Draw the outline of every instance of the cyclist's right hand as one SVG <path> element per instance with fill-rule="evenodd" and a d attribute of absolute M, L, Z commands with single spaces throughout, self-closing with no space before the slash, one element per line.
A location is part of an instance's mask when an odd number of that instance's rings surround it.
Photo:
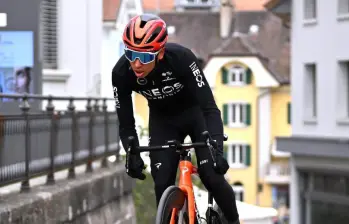
<path fill-rule="evenodd" d="M 144 180 L 146 177 L 144 173 L 142 173 L 143 169 L 145 169 L 144 162 L 141 157 L 140 154 L 130 154 L 129 162 L 128 167 L 129 169 L 127 173 L 130 177 L 135 178 L 142 180 Z"/>

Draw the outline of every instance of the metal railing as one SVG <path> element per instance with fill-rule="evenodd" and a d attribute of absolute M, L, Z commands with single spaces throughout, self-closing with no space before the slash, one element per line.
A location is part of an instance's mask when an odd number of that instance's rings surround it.
<path fill-rule="evenodd" d="M 115 110 L 108 111 L 107 101 L 114 99 L 86 97 L 60 97 L 36 95 L 18 95 L 0 94 L 0 99 L 5 98 L 19 101 L 19 107 L 21 112 L 16 114 L 0 115 L 0 186 L 4 186 L 19 181 L 21 182 L 21 191 L 29 191 L 30 187 L 29 182 L 30 178 L 43 175 L 47 175 L 47 184 L 51 184 L 55 183 L 54 173 L 60 170 L 69 169 L 68 178 L 75 178 L 75 166 L 85 164 L 87 165 L 86 172 L 93 172 L 92 162 L 98 159 L 102 159 L 102 166 L 107 166 L 107 158 L 114 154 L 119 162 L 119 148 L 118 119 Z M 31 111 L 30 102 L 38 100 L 42 102 L 46 101 L 46 109 L 41 111 L 35 110 Z M 54 103 L 56 101 L 67 101 L 66 110 L 56 110 Z M 86 102 L 86 110 L 76 110 L 76 104 L 79 101 Z M 6 103 L 1 103 L 1 106 L 6 106 Z"/>

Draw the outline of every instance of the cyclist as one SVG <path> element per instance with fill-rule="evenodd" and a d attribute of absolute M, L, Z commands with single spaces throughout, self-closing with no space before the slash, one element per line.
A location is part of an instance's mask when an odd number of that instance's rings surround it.
<path fill-rule="evenodd" d="M 239 224 L 234 192 L 232 188 L 225 179 L 224 175 L 230 166 L 223 157 L 223 126 L 220 111 L 217 107 L 212 92 L 196 57 L 190 50 L 178 44 L 172 43 L 167 43 L 168 36 L 165 22 L 155 15 L 148 14 L 133 17 L 127 25 L 123 34 L 123 41 L 125 45 L 125 53 L 118 61 L 112 71 L 112 82 L 119 123 L 120 137 L 124 148 L 127 148 L 127 140 L 128 136 L 134 136 L 138 145 L 139 144 L 135 127 L 135 121 L 133 113 L 132 91 L 139 93 L 147 99 L 149 108 L 149 145 L 165 144 L 167 140 L 177 140 L 183 142 L 188 134 L 193 142 L 201 140 L 201 134 L 206 128 L 217 142 L 216 160 L 218 168 L 214 169 L 209 149 L 201 148 L 195 150 L 198 162 L 199 175 L 204 185 L 212 194 L 216 202 L 221 209 L 229 223 Z M 164 150 L 150 153 L 151 165 L 151 174 L 154 181 L 157 206 L 163 193 L 168 186 L 175 184 L 176 174 L 180 155 L 171 150 Z M 129 176 L 143 180 L 145 176 L 142 172 L 145 164 L 139 154 L 130 157 L 129 170 Z"/>

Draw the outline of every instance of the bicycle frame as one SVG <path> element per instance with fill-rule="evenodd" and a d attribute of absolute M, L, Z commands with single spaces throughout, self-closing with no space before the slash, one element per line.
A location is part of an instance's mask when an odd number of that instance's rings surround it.
<path fill-rule="evenodd" d="M 180 188 L 185 195 L 187 200 L 188 208 L 189 224 L 194 224 L 195 222 L 195 218 L 200 219 L 197 208 L 195 198 L 193 187 L 192 179 L 192 175 L 196 175 L 199 176 L 198 169 L 197 167 L 192 164 L 190 151 L 185 151 L 183 152 L 188 154 L 186 155 L 181 155 L 181 158 L 179 164 L 179 173 L 180 171 L 179 179 L 178 188 Z M 210 192 L 208 192 L 208 218 L 210 218 L 213 201 L 213 198 Z M 173 209 L 170 224 L 175 224 L 176 213 L 179 212 L 175 209 Z M 211 224 L 210 220 L 207 220 L 208 224 Z M 199 223 L 201 222 L 198 219 Z"/>
<path fill-rule="evenodd" d="M 177 187 L 184 193 L 187 200 L 189 224 L 194 224 L 196 215 L 199 220 L 200 218 L 195 201 L 195 197 L 193 188 L 192 177 L 193 174 L 199 176 L 197 167 L 194 166 L 191 161 L 191 154 L 189 150 L 190 148 L 201 147 L 209 147 L 214 166 L 216 166 L 215 158 L 212 152 L 212 145 L 216 142 L 208 135 L 210 134 L 206 131 L 201 135 L 206 136 L 206 142 L 195 143 L 181 144 L 175 141 L 168 141 L 167 145 L 158 146 L 138 147 L 134 146 L 134 140 L 133 136 L 129 137 L 129 147 L 126 154 L 126 172 L 128 172 L 128 165 L 129 153 L 135 150 L 139 152 L 150 151 L 158 151 L 171 148 L 175 149 L 180 153 L 179 172 L 180 170 L 179 182 Z M 208 202 L 208 215 L 210 218 L 212 209 L 213 198 L 209 191 Z M 175 224 L 178 211 L 174 208 L 171 215 L 170 224 Z M 224 141 L 226 141 L 227 139 L 226 135 Z M 208 223 L 211 222 L 207 219 Z"/>
<path fill-rule="evenodd" d="M 179 169 L 180 173 L 178 186 L 185 194 L 187 199 L 188 207 L 189 224 L 194 224 L 196 213 L 196 209 L 195 198 L 193 189 L 192 176 L 194 174 L 198 175 L 197 170 L 197 168 L 193 165 L 191 161 L 189 161 L 185 158 L 179 162 Z M 178 212 L 174 209 L 172 215 L 170 224 L 175 224 L 175 213 Z M 186 156 L 189 157 L 191 156 Z"/>

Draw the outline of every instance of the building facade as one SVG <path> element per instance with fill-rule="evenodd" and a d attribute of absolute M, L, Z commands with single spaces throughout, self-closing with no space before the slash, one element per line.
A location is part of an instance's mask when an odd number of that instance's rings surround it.
<path fill-rule="evenodd" d="M 349 223 L 349 111 L 349 50 L 349 2 L 341 0 L 330 1 L 322 0 L 305 0 L 299 1 L 282 0 L 269 2 L 269 9 L 289 21 L 291 28 L 291 45 L 292 113 L 292 136 L 288 138 L 278 138 L 277 143 L 279 149 L 291 153 L 291 224 Z"/>

